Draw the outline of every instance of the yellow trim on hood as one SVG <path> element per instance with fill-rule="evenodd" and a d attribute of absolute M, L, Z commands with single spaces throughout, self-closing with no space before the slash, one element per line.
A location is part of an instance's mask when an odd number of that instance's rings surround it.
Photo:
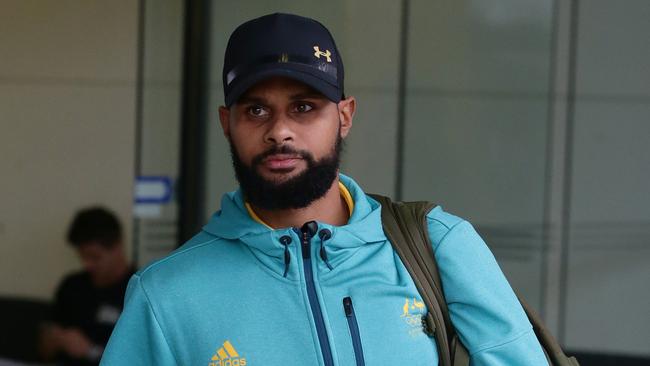
<path fill-rule="evenodd" d="M 351 218 L 354 207 L 354 201 L 348 189 L 343 183 L 339 181 L 339 186 L 340 194 L 346 203 L 349 211 L 349 215 Z M 262 220 L 254 211 L 249 203 L 245 201 L 245 206 L 250 217 L 255 221 L 263 225 L 272 230 L 274 229 Z"/>
<path fill-rule="evenodd" d="M 245 206 L 249 214 L 253 220 L 263 225 L 272 230 L 273 230 L 273 228 L 264 222 L 254 211 L 248 202 L 245 202 Z"/>
<path fill-rule="evenodd" d="M 351 195 L 351 194 L 347 188 L 343 183 L 339 181 L 339 187 L 341 196 L 343 197 L 348 207 L 349 213 L 349 215 L 351 218 L 354 207 L 354 201 Z"/>

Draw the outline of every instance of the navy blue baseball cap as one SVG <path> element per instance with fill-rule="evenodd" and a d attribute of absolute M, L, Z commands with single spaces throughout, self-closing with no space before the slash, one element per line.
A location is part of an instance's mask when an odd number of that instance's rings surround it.
<path fill-rule="evenodd" d="M 342 60 L 331 34 L 327 28 L 315 20 L 291 14 L 276 13 L 257 18 L 241 24 L 230 36 L 224 57 L 223 82 L 226 107 L 230 107 L 251 87 L 262 80 L 275 76 L 284 76 L 304 83 L 315 89 L 333 102 L 339 102 L 343 97 L 343 82 L 344 76 Z"/>

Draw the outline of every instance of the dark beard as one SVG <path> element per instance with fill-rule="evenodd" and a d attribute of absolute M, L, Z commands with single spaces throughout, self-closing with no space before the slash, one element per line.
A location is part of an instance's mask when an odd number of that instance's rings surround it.
<path fill-rule="evenodd" d="M 275 146 L 258 155 L 253 159 L 250 167 L 243 163 L 231 141 L 229 141 L 232 161 L 236 176 L 246 200 L 254 206 L 268 210 L 291 209 L 300 209 L 308 206 L 313 202 L 323 197 L 329 189 L 337 176 L 340 163 L 340 156 L 343 146 L 343 140 L 337 133 L 337 139 L 330 154 L 315 162 L 312 153 L 302 150 L 296 150 L 286 145 Z M 303 172 L 282 182 L 276 182 L 265 179 L 257 171 L 258 166 L 262 163 L 263 159 L 273 154 L 294 154 L 305 160 L 307 167 Z"/>

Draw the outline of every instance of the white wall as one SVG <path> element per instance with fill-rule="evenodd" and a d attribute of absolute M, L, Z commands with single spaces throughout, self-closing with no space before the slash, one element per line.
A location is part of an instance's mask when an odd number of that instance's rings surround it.
<path fill-rule="evenodd" d="M 79 266 L 74 251 L 65 244 L 65 231 L 76 210 L 89 204 L 102 204 L 117 212 L 123 224 L 128 240 L 131 229 L 131 212 L 134 151 L 136 55 L 137 47 L 137 0 L 84 1 L 80 0 L 3 0 L 0 16 L 0 296 L 9 295 L 39 298 L 49 298 L 63 274 Z"/>

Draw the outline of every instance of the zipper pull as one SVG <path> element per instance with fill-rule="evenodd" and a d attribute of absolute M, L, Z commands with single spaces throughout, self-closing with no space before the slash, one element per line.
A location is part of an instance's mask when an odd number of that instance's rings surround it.
<path fill-rule="evenodd" d="M 363 349 L 360 335 L 359 328 L 353 306 L 351 297 L 345 297 L 343 300 L 344 311 L 346 316 L 350 332 L 356 362 L 356 366 L 365 366 L 365 362 L 363 353 Z"/>
<path fill-rule="evenodd" d="M 351 317 L 353 314 L 353 308 L 352 301 L 350 297 L 345 297 L 343 300 L 344 309 L 346 317 Z"/>
<path fill-rule="evenodd" d="M 328 260 L 326 249 L 324 243 L 327 240 L 332 237 L 331 231 L 328 229 L 322 229 L 318 234 L 321 241 L 320 254 L 321 258 L 331 272 L 333 269 Z"/>
<path fill-rule="evenodd" d="M 311 238 L 315 235 L 318 229 L 318 224 L 314 221 L 309 221 L 302 225 L 302 226 L 299 230 L 301 234 L 302 258 L 307 259 L 311 257 L 310 250 L 310 242 Z"/>
<path fill-rule="evenodd" d="M 289 267 L 291 259 L 290 252 L 288 248 L 289 245 L 292 241 L 291 237 L 286 235 L 280 238 L 280 242 L 284 247 L 285 248 L 284 253 L 284 261 L 285 267 L 283 277 L 287 277 Z"/>

